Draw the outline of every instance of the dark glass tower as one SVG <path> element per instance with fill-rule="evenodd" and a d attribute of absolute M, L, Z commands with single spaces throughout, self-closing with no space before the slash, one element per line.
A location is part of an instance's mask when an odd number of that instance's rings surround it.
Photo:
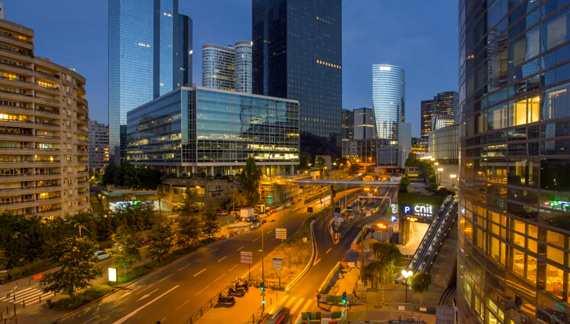
<path fill-rule="evenodd" d="M 117 154 L 123 159 L 126 155 L 126 144 L 123 140 L 126 136 L 126 124 L 127 112 L 161 95 L 171 91 L 179 85 L 191 85 L 192 60 L 192 22 L 189 17 L 178 14 L 178 0 L 109 0 L 109 41 L 108 55 L 109 59 L 109 122 L 110 152 L 117 161 Z"/>
<path fill-rule="evenodd" d="M 458 105 L 457 100 L 458 93 L 454 91 L 446 91 L 448 92 L 439 93 L 431 100 L 427 100 L 421 101 L 421 138 L 428 139 L 430 131 L 432 130 L 432 118 L 437 115 L 442 115 L 453 116 L 457 122 L 459 120 L 456 114 Z"/>
<path fill-rule="evenodd" d="M 570 319 L 570 132 L 570 2 L 566 0 L 508 0 L 459 0 L 459 99 L 461 116 L 460 135 L 460 190 L 457 301 L 461 323 L 568 323 Z"/>
<path fill-rule="evenodd" d="M 341 0 L 253 0 L 253 21 L 252 28 L 253 50 L 253 93 L 300 100 L 300 132 L 325 137 L 340 135 L 342 102 L 342 65 Z"/>

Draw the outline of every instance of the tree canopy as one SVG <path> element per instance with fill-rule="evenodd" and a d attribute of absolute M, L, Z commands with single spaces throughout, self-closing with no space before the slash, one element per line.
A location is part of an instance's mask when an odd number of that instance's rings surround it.
<path fill-rule="evenodd" d="M 255 160 L 253 156 L 249 156 L 246 162 L 246 165 L 241 175 L 241 187 L 249 205 L 253 206 L 258 203 L 260 198 L 260 194 L 259 190 L 262 173 L 261 169 L 256 165 Z"/>
<path fill-rule="evenodd" d="M 164 174 L 159 170 L 154 168 L 135 166 L 127 162 L 123 162 L 119 167 L 113 163 L 110 163 L 105 169 L 102 179 L 102 185 L 114 185 L 120 187 L 127 187 L 137 189 L 155 190 L 160 185 Z"/>

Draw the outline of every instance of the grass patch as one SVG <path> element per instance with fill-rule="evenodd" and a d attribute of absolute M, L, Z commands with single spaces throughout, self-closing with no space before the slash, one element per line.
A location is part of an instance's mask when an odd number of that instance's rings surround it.
<path fill-rule="evenodd" d="M 73 296 L 67 297 L 53 303 L 54 309 L 61 311 L 70 311 L 78 308 L 97 299 L 102 297 L 107 294 L 114 290 L 113 288 L 107 285 L 97 285 L 86 289 L 83 291 Z"/>

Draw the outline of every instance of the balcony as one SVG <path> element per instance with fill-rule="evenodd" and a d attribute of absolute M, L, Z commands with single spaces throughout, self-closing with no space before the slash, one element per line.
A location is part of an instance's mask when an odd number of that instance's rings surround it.
<path fill-rule="evenodd" d="M 59 107 L 60 103 L 59 100 L 52 99 L 43 97 L 36 97 L 38 96 L 34 97 L 36 103 L 41 103 L 49 105 L 58 105 Z"/>

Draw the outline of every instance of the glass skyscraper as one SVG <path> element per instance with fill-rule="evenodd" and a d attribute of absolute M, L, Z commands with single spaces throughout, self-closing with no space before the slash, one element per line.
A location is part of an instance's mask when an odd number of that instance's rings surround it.
<path fill-rule="evenodd" d="M 444 114 L 453 117 L 458 123 L 459 119 L 457 118 L 459 114 L 456 113 L 458 105 L 457 101 L 458 93 L 454 91 L 447 91 L 445 92 L 439 93 L 431 100 L 427 100 L 421 101 L 421 138 L 427 139 L 432 128 L 432 120 L 434 116 Z"/>
<path fill-rule="evenodd" d="M 235 47 L 230 46 L 225 47 L 214 45 L 204 45 L 202 48 L 202 85 L 207 88 L 241 92 L 246 93 L 252 93 L 252 43 L 249 41 L 241 41 L 236 43 Z"/>
<path fill-rule="evenodd" d="M 253 93 L 277 97 L 294 99 L 300 102 L 300 112 L 301 132 L 307 132 L 319 136 L 328 137 L 332 135 L 340 135 L 342 102 L 342 15 L 341 0 L 253 0 L 252 28 L 253 46 Z"/>
<path fill-rule="evenodd" d="M 110 151 L 112 155 L 119 155 L 124 159 L 126 152 L 125 134 L 126 116 L 128 111 L 179 86 L 191 84 L 192 24 L 188 16 L 178 15 L 178 0 L 109 0 L 109 26 L 108 33 L 109 50 L 109 123 Z"/>
<path fill-rule="evenodd" d="M 459 0 L 459 100 L 461 113 L 460 190 L 457 292 L 460 323 L 568 323 L 570 319 L 570 156 L 570 2 L 557 0 L 508 1 L 504 0 Z"/>
<path fill-rule="evenodd" d="M 398 122 L 405 122 L 405 70 L 397 66 L 386 64 L 374 64 L 372 76 L 373 78 L 373 108 L 375 116 L 377 138 L 390 139 L 397 139 L 398 129 Z"/>

